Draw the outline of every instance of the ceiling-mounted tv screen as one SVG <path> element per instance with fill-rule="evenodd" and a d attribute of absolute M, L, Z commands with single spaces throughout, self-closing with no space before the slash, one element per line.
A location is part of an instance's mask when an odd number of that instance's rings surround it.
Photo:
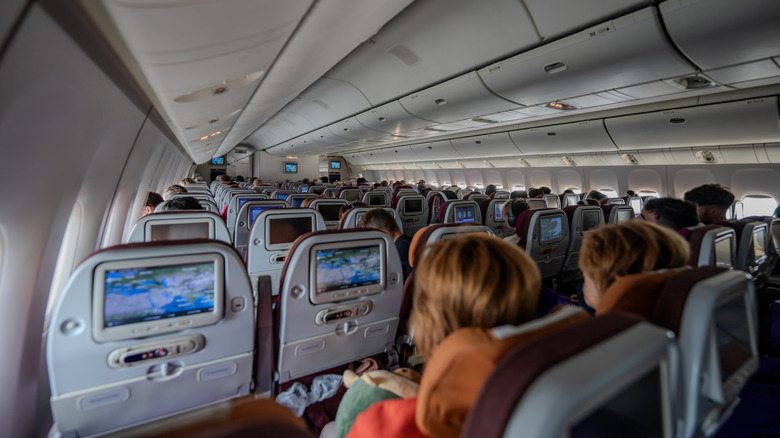
<path fill-rule="evenodd" d="M 286 162 L 284 165 L 284 172 L 287 173 L 297 173 L 298 171 L 298 163 Z"/>
<path fill-rule="evenodd" d="M 340 169 L 341 167 L 341 162 L 339 161 L 331 161 L 330 164 L 330 168 L 333 169 Z"/>
<path fill-rule="evenodd" d="M 225 158 L 224 156 L 222 157 L 212 158 L 211 160 L 211 164 L 214 165 L 224 165 L 225 163 Z"/>

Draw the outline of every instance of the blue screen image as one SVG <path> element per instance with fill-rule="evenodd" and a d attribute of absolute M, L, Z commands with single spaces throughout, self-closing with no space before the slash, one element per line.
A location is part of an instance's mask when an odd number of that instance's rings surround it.
<path fill-rule="evenodd" d="M 285 200 L 288 195 L 286 194 L 277 194 L 277 199 L 281 200 Z"/>
<path fill-rule="evenodd" d="M 298 198 L 300 199 L 294 199 L 293 202 L 292 206 L 298 208 L 296 207 L 300 207 L 304 199 Z"/>
<path fill-rule="evenodd" d="M 355 287 L 380 284 L 382 269 L 380 245 L 371 246 L 322 250 L 316 251 L 316 283 L 317 293 L 321 293 Z"/>
<path fill-rule="evenodd" d="M 474 222 L 475 220 L 475 215 L 473 207 L 467 206 L 462 207 L 455 207 L 455 223 L 459 223 Z"/>
<path fill-rule="evenodd" d="M 251 207 L 250 210 L 250 226 L 252 225 L 257 217 L 261 211 L 268 209 L 277 208 L 281 208 L 277 206 L 268 206 L 266 207 Z"/>
<path fill-rule="evenodd" d="M 211 160 L 211 164 L 214 165 L 224 165 L 225 163 L 225 158 L 223 157 L 219 157 L 217 158 L 212 158 Z"/>

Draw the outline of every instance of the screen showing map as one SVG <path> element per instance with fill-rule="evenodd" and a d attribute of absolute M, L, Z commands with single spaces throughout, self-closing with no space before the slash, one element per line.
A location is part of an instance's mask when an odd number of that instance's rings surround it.
<path fill-rule="evenodd" d="M 215 265 L 212 261 L 204 263 L 107 270 L 105 276 L 104 327 L 109 327 L 197 314 L 215 311 Z"/>
<path fill-rule="evenodd" d="M 307 193 L 308 191 L 308 187 L 306 186 L 302 186 L 301 189 L 301 193 Z"/>
<path fill-rule="evenodd" d="M 503 203 L 496 203 L 494 207 L 495 207 L 495 220 L 499 221 L 504 219 L 502 212 Z"/>
<path fill-rule="evenodd" d="M 473 206 L 455 206 L 455 223 L 459 223 L 474 222 L 475 220 L 475 212 Z"/>
<path fill-rule="evenodd" d="M 563 237 L 562 222 L 563 218 L 560 216 L 548 216 L 540 218 L 541 237 L 539 242 L 543 244 L 557 240 Z"/>
<path fill-rule="evenodd" d="M 316 290 L 318 294 L 334 291 L 371 285 L 380 284 L 382 279 L 382 262 L 381 247 L 377 245 L 359 247 L 316 250 Z"/>

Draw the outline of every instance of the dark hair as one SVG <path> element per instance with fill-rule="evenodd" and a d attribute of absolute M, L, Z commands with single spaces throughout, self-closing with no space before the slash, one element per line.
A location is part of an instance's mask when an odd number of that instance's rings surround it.
<path fill-rule="evenodd" d="M 239 175 L 238 174 L 235 178 L 235 181 L 242 182 L 246 181 L 245 180 L 243 176 Z"/>
<path fill-rule="evenodd" d="M 363 177 L 359 177 L 358 179 L 357 177 L 356 183 L 360 184 L 365 183 L 368 181 Z"/>
<path fill-rule="evenodd" d="M 717 206 L 722 210 L 729 209 L 734 202 L 735 197 L 728 189 L 718 184 L 706 184 L 690 190 L 683 195 L 683 200 L 694 202 L 700 206 L 711 205 Z"/>
<path fill-rule="evenodd" d="M 545 186 L 541 186 L 539 189 L 541 190 L 543 194 L 550 194 L 552 193 L 551 188 Z"/>
<path fill-rule="evenodd" d="M 167 202 L 165 209 L 166 211 L 185 210 L 203 210 L 203 208 L 200 204 L 197 199 L 187 196 L 189 197 L 178 197 Z"/>
<path fill-rule="evenodd" d="M 515 190 L 517 191 L 512 191 L 510 195 L 510 199 L 523 199 L 528 197 L 528 193 L 526 191 L 522 190 Z"/>
<path fill-rule="evenodd" d="M 689 201 L 666 197 L 667 198 L 654 198 L 647 201 L 644 206 L 644 210 L 653 212 L 657 220 L 658 224 L 676 231 L 687 227 L 696 226 L 699 222 L 697 208 L 696 204 Z"/>
<path fill-rule="evenodd" d="M 593 200 L 599 201 L 608 197 L 604 194 L 597 190 L 591 190 L 586 196 L 586 198 L 591 199 L 595 199 Z"/>
<path fill-rule="evenodd" d="M 328 183 L 329 181 L 329 180 L 328 176 L 323 176 L 322 175 L 321 180 L 324 183 Z"/>
<path fill-rule="evenodd" d="M 145 206 L 153 209 L 157 207 L 157 205 L 158 205 L 163 202 L 163 199 L 161 195 L 155 192 L 154 192 L 149 191 L 147 197 Z"/>
<path fill-rule="evenodd" d="M 388 211 L 381 208 L 375 208 L 365 213 L 357 225 L 358 228 L 375 228 L 390 233 L 400 231 L 393 215 Z"/>
<path fill-rule="evenodd" d="M 228 182 L 230 181 L 230 177 L 226 174 L 222 174 L 218 176 L 217 177 L 217 181 L 222 182 Z"/>
<path fill-rule="evenodd" d="M 512 214 L 516 219 L 519 215 L 530 208 L 526 200 L 522 199 L 515 199 L 506 202 L 502 207 L 502 213 L 506 217 L 511 207 Z"/>
<path fill-rule="evenodd" d="M 497 191 L 497 189 L 496 185 L 492 184 L 491 184 L 485 187 L 485 194 L 488 195 L 488 196 Z"/>
<path fill-rule="evenodd" d="M 529 198 L 535 198 L 538 196 L 543 195 L 543 191 L 541 189 L 537 188 L 530 188 L 527 193 Z"/>

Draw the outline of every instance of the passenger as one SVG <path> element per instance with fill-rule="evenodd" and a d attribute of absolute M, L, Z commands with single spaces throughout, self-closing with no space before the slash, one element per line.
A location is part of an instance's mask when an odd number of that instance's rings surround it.
<path fill-rule="evenodd" d="M 574 191 L 571 189 L 567 189 L 563 191 L 563 194 L 574 194 Z"/>
<path fill-rule="evenodd" d="M 541 186 L 539 189 L 542 191 L 543 195 L 551 194 L 552 193 L 551 188 L 545 186 Z"/>
<path fill-rule="evenodd" d="M 187 189 L 180 185 L 175 184 L 166 188 L 163 194 L 164 200 L 169 201 L 171 197 L 177 194 L 184 194 L 188 193 Z"/>
<path fill-rule="evenodd" d="M 506 227 L 515 230 L 515 226 L 512 226 L 509 221 L 509 210 L 510 208 L 515 219 L 517 219 L 521 213 L 531 208 L 524 199 L 515 199 L 505 202 L 502 206 L 501 211 Z M 517 245 L 521 239 L 515 232 L 513 234 L 504 238 L 504 241 Z"/>
<path fill-rule="evenodd" d="M 380 187 L 389 187 L 389 182 L 386 180 L 382 180 L 384 181 L 381 181 L 380 185 L 382 186 Z"/>
<path fill-rule="evenodd" d="M 323 184 L 328 183 L 329 183 L 329 179 L 328 176 L 322 176 L 320 179 Z"/>
<path fill-rule="evenodd" d="M 360 177 L 356 179 L 357 184 L 363 184 L 367 183 L 367 181 L 364 177 Z"/>
<path fill-rule="evenodd" d="M 528 198 L 528 193 L 524 190 L 515 190 L 517 191 L 512 191 L 510 194 L 510 199 L 524 199 Z"/>
<path fill-rule="evenodd" d="M 155 209 L 158 205 L 164 201 L 161 195 L 155 192 L 150 191 L 147 196 L 146 202 L 143 210 L 142 211 L 142 217 L 147 215 L 153 213 Z"/>
<path fill-rule="evenodd" d="M 485 195 L 486 195 L 491 199 L 493 198 L 497 190 L 497 189 L 496 185 L 492 184 L 491 184 L 485 187 Z"/>
<path fill-rule="evenodd" d="M 394 242 L 401 260 L 404 278 L 405 281 L 411 272 L 411 267 L 409 263 L 409 249 L 411 245 L 411 239 L 400 230 L 394 217 L 390 212 L 381 208 L 376 208 L 366 212 L 356 226 L 359 228 L 375 228 L 387 233 Z"/>
<path fill-rule="evenodd" d="M 695 226 L 699 223 L 696 203 L 668 197 L 666 198 L 655 198 L 648 200 L 639 216 L 641 219 L 678 231 L 684 228 Z"/>
<path fill-rule="evenodd" d="M 350 204 L 345 204 L 340 207 L 339 212 L 339 220 L 342 220 L 341 219 L 347 211 L 353 208 L 357 208 L 368 207 L 368 205 L 362 202 L 358 201 L 357 201 Z"/>
<path fill-rule="evenodd" d="M 373 189 L 375 189 L 381 187 L 381 184 L 379 183 L 375 183 L 372 185 Z"/>
<path fill-rule="evenodd" d="M 196 174 L 194 179 L 195 179 L 196 182 L 205 182 L 204 178 L 201 175 L 197 174 Z"/>
<path fill-rule="evenodd" d="M 726 221 L 726 213 L 734 202 L 735 196 L 726 188 L 718 184 L 706 184 L 695 188 L 687 192 L 683 196 L 684 200 L 693 202 L 698 205 L 698 212 L 699 220 L 706 225 L 724 222 Z"/>
<path fill-rule="evenodd" d="M 244 182 L 245 180 L 243 176 L 239 175 L 238 174 L 235 178 L 235 181 L 238 182 Z"/>
<path fill-rule="evenodd" d="M 198 201 L 198 200 L 192 197 L 180 197 L 175 199 L 174 199 L 167 202 L 164 208 L 165 211 L 190 210 L 203 210 L 203 208 Z"/>
<path fill-rule="evenodd" d="M 601 227 L 586 233 L 582 245 L 579 260 L 579 265 L 584 277 L 583 296 L 587 305 L 595 309 L 597 316 L 600 312 L 599 306 L 604 296 L 609 293 L 609 287 L 618 279 L 628 275 L 665 269 L 680 268 L 686 265 L 689 257 L 689 248 L 687 242 L 675 232 L 661 226 L 642 221 L 628 221 L 623 223 Z"/>
<path fill-rule="evenodd" d="M 187 177 L 181 180 L 180 183 L 181 186 L 185 186 L 189 184 L 193 184 L 196 182 L 195 179 Z"/>
<path fill-rule="evenodd" d="M 627 190 L 627 196 L 632 197 L 636 196 L 635 192 L 632 190 Z"/>
<path fill-rule="evenodd" d="M 472 327 L 487 329 L 509 324 L 518 325 L 536 318 L 541 278 L 538 268 L 526 253 L 517 247 L 481 233 L 474 233 L 438 242 L 430 246 L 415 271 L 415 290 L 414 305 L 409 323 L 418 352 L 424 359 L 428 360 L 446 336 L 461 328 Z M 358 437 L 394 436 L 413 437 L 422 437 L 415 420 L 418 398 L 393 399 L 375 403 L 357 416 L 347 436 Z M 335 423 L 343 421 L 341 409 Z"/>
<path fill-rule="evenodd" d="M 220 184 L 228 184 L 231 182 L 231 178 L 226 174 L 222 174 L 217 176 L 217 180 L 219 183 Z"/>
<path fill-rule="evenodd" d="M 599 206 L 601 205 L 599 201 L 600 200 L 598 200 L 591 198 L 587 198 L 582 201 L 579 202 L 583 204 L 584 205 L 588 205 Z"/>
<path fill-rule="evenodd" d="M 592 199 L 598 202 L 596 205 L 601 205 L 602 201 L 606 200 L 608 197 L 604 194 L 597 190 L 592 190 L 586 195 L 585 199 Z"/>
<path fill-rule="evenodd" d="M 541 189 L 535 188 L 530 188 L 527 193 L 528 193 L 528 198 L 540 198 L 543 196 L 543 192 Z"/>

